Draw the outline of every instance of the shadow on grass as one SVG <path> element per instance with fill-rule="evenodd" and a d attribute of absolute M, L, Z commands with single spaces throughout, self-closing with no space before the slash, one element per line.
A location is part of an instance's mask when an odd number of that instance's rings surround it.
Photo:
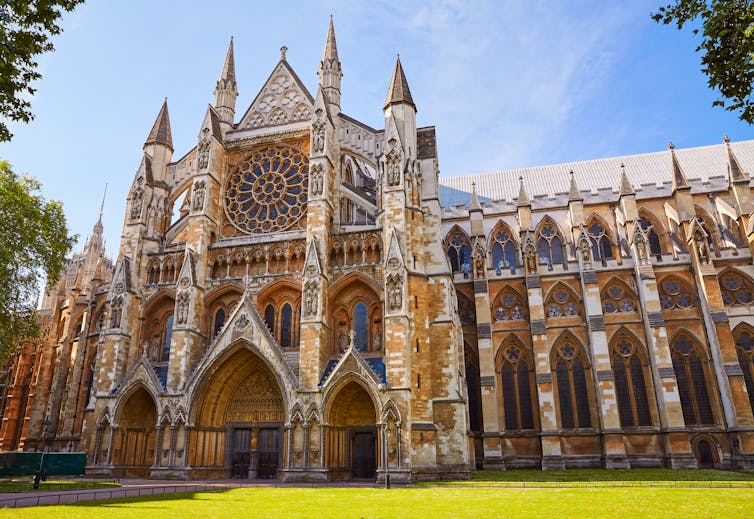
<path fill-rule="evenodd" d="M 216 489 L 209 489 L 197 491 L 173 493 L 157 493 L 150 495 L 127 497 L 120 497 L 109 499 L 82 501 L 68 504 L 65 506 L 94 507 L 119 508 L 127 508 L 131 506 L 135 503 L 147 503 L 153 501 L 175 501 L 180 500 L 209 501 L 213 500 L 200 495 L 208 493 L 218 494 L 227 492 L 236 488 L 220 488 Z M 138 508 L 166 508 L 155 506 L 141 506 Z"/>

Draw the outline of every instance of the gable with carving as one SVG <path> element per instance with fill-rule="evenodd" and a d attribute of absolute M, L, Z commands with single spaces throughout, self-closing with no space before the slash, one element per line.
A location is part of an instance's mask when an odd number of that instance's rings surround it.
<path fill-rule="evenodd" d="M 281 60 L 276 67 L 238 125 L 238 129 L 248 129 L 280 125 L 290 123 L 310 120 L 314 100 L 286 61 Z"/>

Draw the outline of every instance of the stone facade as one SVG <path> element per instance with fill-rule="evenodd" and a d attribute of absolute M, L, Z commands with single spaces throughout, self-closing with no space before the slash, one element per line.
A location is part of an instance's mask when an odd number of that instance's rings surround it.
<path fill-rule="evenodd" d="M 434 127 L 416 128 L 416 108 L 400 60 L 396 62 L 384 107 L 385 128 L 376 130 L 341 113 L 341 68 L 331 21 L 320 66 L 317 93 L 312 96 L 287 62 L 286 49 L 254 101 L 236 123 L 236 81 L 232 40 L 210 105 L 199 127 L 197 145 L 175 162 L 166 102 L 148 137 L 128 198 L 118 258 L 114 265 L 104 257 L 100 225 L 45 305 L 46 339 L 26 345 L 10 367 L 0 433 L 0 449 L 85 450 L 89 473 L 170 478 L 238 477 L 319 480 L 390 477 L 403 481 L 468 476 L 473 468 L 604 466 L 751 467 L 754 460 L 753 377 L 754 319 L 750 171 L 754 164 L 754 141 L 709 147 L 440 180 Z"/>

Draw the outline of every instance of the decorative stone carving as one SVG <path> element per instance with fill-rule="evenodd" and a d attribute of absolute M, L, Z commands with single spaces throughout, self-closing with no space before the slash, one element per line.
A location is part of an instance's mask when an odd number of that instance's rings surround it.
<path fill-rule="evenodd" d="M 122 315 L 123 305 L 123 297 L 116 297 L 111 303 L 110 326 L 112 328 L 120 328 L 121 326 Z"/>
<path fill-rule="evenodd" d="M 346 351 L 348 339 L 344 331 L 341 331 L 338 338 L 339 351 L 342 353 Z"/>
<path fill-rule="evenodd" d="M 318 196 L 322 195 L 323 191 L 323 169 L 321 164 L 313 164 L 310 169 L 310 187 L 312 196 Z"/>
<path fill-rule="evenodd" d="M 396 274 L 390 274 L 387 279 L 387 289 L 388 309 L 391 311 L 399 311 L 402 307 L 402 280 L 400 275 Z"/>
<path fill-rule="evenodd" d="M 707 239 L 707 237 L 704 232 L 701 228 L 697 228 L 694 233 L 694 239 L 695 245 L 700 262 L 706 264 L 710 263 L 710 258 L 709 245 Z"/>
<path fill-rule="evenodd" d="M 477 279 L 482 279 L 486 277 L 486 252 L 481 240 L 479 238 L 475 238 L 473 248 L 473 254 L 474 276 Z"/>
<path fill-rule="evenodd" d="M 577 246 L 578 251 L 581 256 L 584 265 L 591 265 L 591 254 L 592 244 L 587 235 L 585 230 L 582 225 Z"/>
<path fill-rule="evenodd" d="M 304 317 L 313 317 L 317 315 L 318 307 L 318 283 L 315 281 L 310 281 L 305 284 L 304 291 Z"/>
<path fill-rule="evenodd" d="M 202 131 L 202 139 L 197 147 L 197 166 L 200 171 L 205 170 L 208 166 L 209 162 L 209 158 L 211 146 L 211 140 L 209 134 L 209 128 L 204 128 Z"/>
<path fill-rule="evenodd" d="M 537 273 L 537 267 L 538 255 L 536 246 L 532 235 L 528 230 L 525 236 L 523 248 L 523 252 L 526 274 L 532 275 Z"/>
<path fill-rule="evenodd" d="M 176 313 L 176 322 L 181 325 L 186 324 L 188 319 L 189 299 L 189 294 L 184 292 L 179 294 L 177 298 L 175 315 Z"/>
<path fill-rule="evenodd" d="M 201 211 L 204 206 L 205 192 L 206 188 L 204 180 L 199 180 L 194 184 L 193 193 L 193 200 L 192 209 L 195 211 Z"/>
<path fill-rule="evenodd" d="M 318 118 L 312 123 L 311 135 L 312 149 L 314 153 L 323 153 L 325 148 L 325 119 L 322 117 L 323 113 L 322 109 L 317 109 L 314 115 Z"/>
<path fill-rule="evenodd" d="M 131 220 L 138 220 L 141 216 L 143 204 L 144 193 L 143 189 L 138 185 L 134 190 L 132 195 L 130 217 Z"/>
<path fill-rule="evenodd" d="M 245 314 L 241 314 L 236 321 L 235 325 L 235 329 L 238 330 L 243 330 L 247 328 L 250 323 L 250 321 L 247 315 Z"/>
<path fill-rule="evenodd" d="M 382 333 L 381 328 L 379 325 L 375 330 L 373 342 L 375 352 L 376 351 L 382 351 Z"/>
<path fill-rule="evenodd" d="M 392 150 L 387 156 L 385 161 L 385 165 L 387 182 L 389 186 L 395 186 L 399 185 L 400 181 L 400 157 Z"/>

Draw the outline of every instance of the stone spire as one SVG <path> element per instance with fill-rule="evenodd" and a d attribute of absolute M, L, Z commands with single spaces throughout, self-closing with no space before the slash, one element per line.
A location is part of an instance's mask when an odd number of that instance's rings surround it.
<path fill-rule="evenodd" d="M 523 179 L 523 176 L 519 176 L 519 182 L 520 184 L 519 189 L 519 193 L 517 201 L 517 206 L 530 206 L 531 202 L 525 187 Z"/>
<path fill-rule="evenodd" d="M 731 185 L 738 182 L 750 182 L 747 176 L 743 171 L 737 158 L 733 153 L 730 144 L 730 139 L 726 134 L 723 141 L 726 147 L 727 158 L 728 162 L 728 167 L 729 181 Z"/>
<path fill-rule="evenodd" d="M 476 184 L 474 181 L 472 184 L 472 193 L 470 203 L 470 211 L 481 211 L 482 209 L 477 193 L 476 188 Z"/>
<path fill-rule="evenodd" d="M 574 172 L 571 169 L 570 174 L 569 202 L 576 201 L 583 201 L 583 197 L 577 185 Z"/>
<path fill-rule="evenodd" d="M 166 97 L 152 128 L 144 144 L 145 149 L 148 145 L 155 144 L 162 145 L 168 147 L 172 153 L 173 147 L 172 138 L 168 110 L 167 99 Z"/>
<path fill-rule="evenodd" d="M 674 150 L 675 150 L 675 145 L 671 142 L 667 145 L 671 155 L 672 179 L 672 183 L 673 191 L 684 189 L 685 190 L 689 190 L 690 186 L 680 165 Z"/>
<path fill-rule="evenodd" d="M 332 113 L 338 113 L 340 109 L 341 86 L 342 70 L 338 55 L 332 15 L 330 19 L 325 43 L 322 58 L 318 72 L 319 82 L 324 92 L 330 107 Z"/>
<path fill-rule="evenodd" d="M 385 102 L 384 110 L 390 106 L 396 104 L 407 104 L 411 106 L 416 110 L 416 107 L 413 101 L 407 80 L 401 64 L 400 58 L 398 55 Z"/>
<path fill-rule="evenodd" d="M 215 98 L 215 108 L 218 114 L 223 130 L 232 129 L 234 121 L 235 104 L 238 93 L 235 72 L 234 55 L 233 38 L 231 37 L 223 67 L 214 92 Z"/>
<path fill-rule="evenodd" d="M 621 168 L 620 189 L 619 194 L 620 196 L 635 195 L 635 191 L 626 173 L 625 169 L 625 165 L 621 162 Z"/>

